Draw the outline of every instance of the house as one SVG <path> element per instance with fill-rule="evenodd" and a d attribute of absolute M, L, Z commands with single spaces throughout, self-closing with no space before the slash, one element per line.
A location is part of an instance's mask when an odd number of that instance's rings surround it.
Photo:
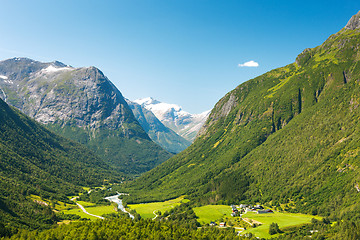
<path fill-rule="evenodd" d="M 245 204 L 241 204 L 240 203 L 239 208 L 246 208 L 250 206 Z"/>
<path fill-rule="evenodd" d="M 236 213 L 234 212 L 230 214 L 232 215 L 230 216 L 235 217 L 236 215 Z"/>
<path fill-rule="evenodd" d="M 265 209 L 267 210 L 258 210 L 257 213 L 259 214 L 268 213 L 272 213 L 274 212 L 270 209 Z"/>
<path fill-rule="evenodd" d="M 210 225 L 211 226 L 215 226 L 218 225 L 214 222 L 210 222 L 209 226 Z"/>
<path fill-rule="evenodd" d="M 255 210 L 264 209 L 261 205 L 257 205 L 253 207 L 250 209 L 254 211 Z"/>
<path fill-rule="evenodd" d="M 226 223 L 224 222 L 220 222 L 219 226 L 221 227 L 225 227 L 226 225 Z"/>

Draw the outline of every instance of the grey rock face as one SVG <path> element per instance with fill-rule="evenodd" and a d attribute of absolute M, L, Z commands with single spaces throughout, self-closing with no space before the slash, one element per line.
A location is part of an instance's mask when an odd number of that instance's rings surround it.
<path fill-rule="evenodd" d="M 221 118 L 226 118 L 229 113 L 237 106 L 238 102 L 236 96 L 231 92 L 230 92 L 217 103 L 204 124 L 199 131 L 197 137 L 203 136 L 205 133 L 206 135 L 208 128 L 218 121 Z"/>
<path fill-rule="evenodd" d="M 121 128 L 124 123 L 136 123 L 132 113 L 119 90 L 108 80 L 100 70 L 94 67 L 82 68 L 75 69 L 58 62 L 50 63 L 41 63 L 27 59 L 19 59 L 7 61 L 0 63 L 0 75 L 7 76 L 6 80 L 0 81 L 0 87 L 5 92 L 17 94 L 17 98 L 11 97 L 6 99 L 9 103 L 15 106 L 31 117 L 40 122 L 45 124 L 54 123 L 64 123 L 70 121 L 75 125 L 79 127 L 87 127 L 91 129 L 99 128 L 100 126 L 115 129 Z M 132 134 L 124 128 L 124 135 L 128 136 Z M 20 66 L 16 65 L 20 62 Z"/>
<path fill-rule="evenodd" d="M 25 58 L 14 58 L 0 62 L 0 97 L 8 103 L 16 107 L 29 116 L 42 123 L 46 124 L 54 130 L 65 136 L 86 144 L 103 158 L 108 159 L 110 164 L 115 165 L 126 171 L 132 168 L 137 168 L 136 173 L 140 173 L 148 170 L 171 156 L 152 141 L 140 125 L 120 92 L 100 70 L 94 67 L 80 68 L 74 68 L 59 62 L 43 63 Z"/>
<path fill-rule="evenodd" d="M 353 30 L 358 29 L 360 28 L 360 11 L 355 15 L 350 18 L 352 19 L 350 19 L 345 27 L 347 29 Z"/>

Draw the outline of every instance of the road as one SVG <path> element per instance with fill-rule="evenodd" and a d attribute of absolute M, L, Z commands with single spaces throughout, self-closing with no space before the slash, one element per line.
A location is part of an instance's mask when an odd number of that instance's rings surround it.
<path fill-rule="evenodd" d="M 151 219 L 154 220 L 159 216 L 156 214 L 156 212 L 158 210 L 154 210 L 153 213 L 155 216 L 155 217 Z"/>
<path fill-rule="evenodd" d="M 86 209 L 80 204 L 76 202 L 75 202 L 76 204 L 85 214 L 95 217 L 102 219 L 104 219 L 104 217 L 92 214 L 86 211 Z M 78 197 L 75 197 L 71 199 L 71 201 L 75 201 Z"/>
<path fill-rule="evenodd" d="M 77 206 L 81 209 L 82 209 L 83 212 L 91 216 L 96 217 L 102 219 L 104 219 L 104 217 L 92 214 L 86 211 L 86 209 L 80 204 L 76 202 Z"/>

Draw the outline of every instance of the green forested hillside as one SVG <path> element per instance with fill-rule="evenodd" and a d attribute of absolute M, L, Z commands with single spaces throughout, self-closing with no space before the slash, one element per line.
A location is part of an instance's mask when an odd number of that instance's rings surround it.
<path fill-rule="evenodd" d="M 90 151 L 86 148 L 76 143 L 58 136 L 46 129 L 42 126 L 0 100 L 0 214 L 0 224 L 3 223 L 8 227 L 21 227 L 36 228 L 52 224 L 55 220 L 54 214 L 50 208 L 42 206 L 32 201 L 29 196 L 32 194 L 40 196 L 44 198 L 62 201 L 68 201 L 67 195 L 72 195 L 82 190 L 80 186 L 98 186 L 104 183 L 104 181 L 119 181 L 120 176 L 112 171 L 109 166 L 105 164 Z"/>
<path fill-rule="evenodd" d="M 217 103 L 204 127 L 200 132 L 200 137 L 187 149 L 141 177 L 136 181 L 127 185 L 132 194 L 127 201 L 132 202 L 164 199 L 186 194 L 205 202 L 216 202 L 239 203 L 239 201 L 258 202 L 268 202 L 272 204 L 287 203 L 294 205 L 290 210 L 325 215 L 339 215 L 358 210 L 360 197 L 357 189 L 359 181 L 360 161 L 359 157 L 360 143 L 359 121 L 360 111 L 360 65 L 359 61 L 360 29 L 344 28 L 340 32 L 329 37 L 322 45 L 312 49 L 306 49 L 296 58 L 296 62 L 271 71 L 240 85 L 224 97 Z"/>

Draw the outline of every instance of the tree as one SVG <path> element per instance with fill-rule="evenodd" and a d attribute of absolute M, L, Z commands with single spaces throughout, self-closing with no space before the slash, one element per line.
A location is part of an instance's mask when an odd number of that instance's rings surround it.
<path fill-rule="evenodd" d="M 280 231 L 279 227 L 277 223 L 271 223 L 269 227 L 269 234 L 272 235 L 277 233 L 281 233 L 281 229 Z"/>

